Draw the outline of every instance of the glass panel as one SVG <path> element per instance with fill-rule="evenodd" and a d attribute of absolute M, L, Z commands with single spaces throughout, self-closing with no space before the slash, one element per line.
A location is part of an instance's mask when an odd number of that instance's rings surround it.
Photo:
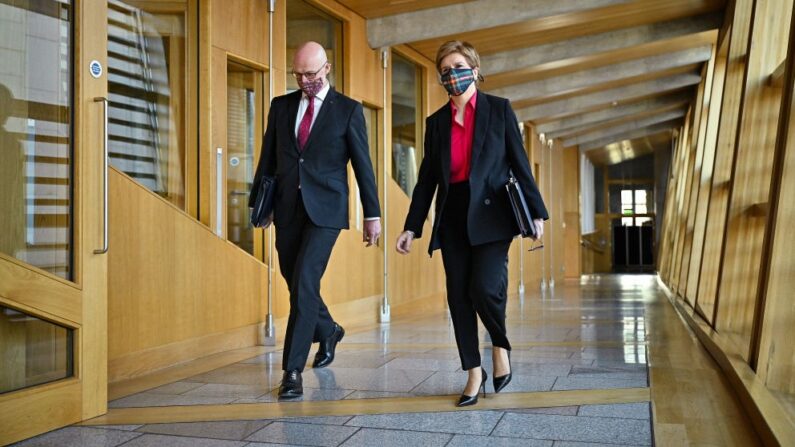
<path fill-rule="evenodd" d="M 110 103 L 109 112 L 109 138 L 110 164 L 182 209 L 185 205 L 185 156 L 186 120 L 185 113 L 187 42 L 185 29 L 186 15 L 185 9 L 166 13 L 160 7 L 157 12 L 149 12 L 135 6 L 113 0 L 108 3 L 108 87 Z"/>
<path fill-rule="evenodd" d="M 72 7 L 68 1 L 42 1 L 32 2 L 0 2 L 0 29 L 4 30 L 0 50 L 0 146 L 0 252 L 67 279 L 72 277 L 72 57 Z"/>
<path fill-rule="evenodd" d="M 645 205 L 647 202 L 647 194 L 645 190 L 637 190 L 634 192 L 635 198 L 635 203 Z"/>
<path fill-rule="evenodd" d="M 652 221 L 653 220 L 649 217 L 637 217 L 639 218 L 635 218 L 635 225 L 638 226 L 642 226 L 651 225 Z"/>
<path fill-rule="evenodd" d="M 338 90 L 343 91 L 342 26 L 342 21 L 336 19 L 309 5 L 301 0 L 289 0 L 287 4 L 287 57 L 288 71 L 292 66 L 292 62 L 295 52 L 299 45 L 307 41 L 314 41 L 319 43 L 324 47 L 331 66 L 331 70 L 328 76 L 329 81 Z M 287 80 L 287 90 L 290 92 L 298 89 L 296 79 L 288 73 Z"/>
<path fill-rule="evenodd" d="M 633 218 L 628 218 L 624 217 L 626 218 L 621 218 L 622 227 L 623 226 L 633 226 Z"/>
<path fill-rule="evenodd" d="M 417 115 L 421 108 L 421 93 L 419 89 L 420 69 L 413 63 L 393 52 L 392 57 L 392 148 L 393 158 L 392 175 L 394 179 L 408 196 L 412 195 L 417 179 L 418 170 L 421 159 L 421 148 L 418 144 L 420 140 L 417 135 L 419 129 Z"/>
<path fill-rule="evenodd" d="M 647 207 L 644 203 L 644 205 L 636 205 L 635 208 L 635 213 L 640 214 L 645 214 L 649 211 L 647 211 Z"/>
<path fill-rule="evenodd" d="M 250 254 L 254 254 L 253 237 L 253 228 L 250 223 L 250 212 L 247 204 L 248 196 L 253 180 L 255 148 L 260 147 L 262 131 L 263 73 L 235 63 L 229 62 L 227 69 L 227 140 L 228 154 L 227 177 L 227 231 L 228 239 Z"/>
<path fill-rule="evenodd" d="M 631 206 L 633 203 L 633 191 L 631 190 L 622 190 L 621 193 L 621 199 L 622 205 L 627 205 Z"/>
<path fill-rule="evenodd" d="M 0 394 L 50 382 L 73 376 L 73 330 L 65 328 L 0 305 L 0 366 Z"/>

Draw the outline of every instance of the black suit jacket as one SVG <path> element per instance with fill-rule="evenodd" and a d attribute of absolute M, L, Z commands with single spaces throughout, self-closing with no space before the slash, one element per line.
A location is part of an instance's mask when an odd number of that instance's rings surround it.
<path fill-rule="evenodd" d="M 470 201 L 468 213 L 468 233 L 470 244 L 477 245 L 511 238 L 520 233 L 512 212 L 505 187 L 511 169 L 521 186 L 533 218 L 548 219 L 548 214 L 531 172 L 516 117 L 508 100 L 477 91 L 477 93 L 470 176 Z M 449 188 L 452 114 L 450 105 L 446 104 L 426 119 L 424 154 L 404 229 L 415 232 L 415 238 L 421 237 L 423 225 L 436 192 L 435 218 L 428 254 L 439 248 L 438 227 Z"/>
<path fill-rule="evenodd" d="M 365 217 L 380 217 L 380 209 L 376 185 L 370 156 L 362 105 L 330 88 L 318 113 L 303 151 L 299 151 L 295 130 L 299 102 L 302 94 L 300 90 L 272 99 L 261 155 L 253 183 L 249 203 L 252 207 L 262 175 L 275 176 L 278 183 L 274 205 L 274 224 L 278 227 L 289 225 L 300 196 L 310 220 L 317 226 L 341 229 L 348 229 L 348 183 L 347 166 L 350 159 L 359 187 Z"/>

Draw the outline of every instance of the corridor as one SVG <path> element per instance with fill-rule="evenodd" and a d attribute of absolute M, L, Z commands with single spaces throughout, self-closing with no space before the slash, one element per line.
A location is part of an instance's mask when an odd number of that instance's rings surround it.
<path fill-rule="evenodd" d="M 467 378 L 459 362 L 449 318 L 441 303 L 393 316 L 391 324 L 349 327 L 332 367 L 304 372 L 305 395 L 301 402 L 277 402 L 276 391 L 281 375 L 280 339 L 276 348 L 252 347 L 217 358 L 202 359 L 111 388 L 110 411 L 104 416 L 24 441 L 19 446 L 261 446 L 551 446 L 676 445 L 695 444 L 751 446 L 760 443 L 721 372 L 672 307 L 656 275 L 593 275 L 558 283 L 554 290 L 509 297 L 508 333 L 512 343 L 513 382 L 497 396 L 488 383 L 487 397 L 466 411 L 455 411 L 454 403 Z M 485 332 L 481 327 L 483 367 L 491 373 L 490 351 Z"/>

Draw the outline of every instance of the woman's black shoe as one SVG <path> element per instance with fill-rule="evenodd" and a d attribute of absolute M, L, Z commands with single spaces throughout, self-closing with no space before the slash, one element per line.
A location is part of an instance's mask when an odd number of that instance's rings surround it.
<path fill-rule="evenodd" d="M 495 376 L 493 379 L 493 382 L 495 393 L 498 393 L 508 385 L 512 379 L 512 369 L 510 359 L 510 351 L 508 351 L 509 370 L 511 370 L 508 374 L 498 377 Z"/>
<path fill-rule="evenodd" d="M 458 402 L 457 406 L 460 407 L 475 405 L 478 401 L 478 392 L 473 396 L 469 396 L 465 394 L 462 394 Z M 482 371 L 482 380 L 481 385 L 478 390 L 483 392 L 484 398 L 486 393 L 485 389 L 485 385 L 488 377 L 486 372 L 481 367 Z"/>

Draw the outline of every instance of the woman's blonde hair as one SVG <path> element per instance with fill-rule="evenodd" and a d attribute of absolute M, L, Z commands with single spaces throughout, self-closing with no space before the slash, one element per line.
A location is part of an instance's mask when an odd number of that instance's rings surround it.
<path fill-rule="evenodd" d="M 441 73 L 441 63 L 443 59 L 452 54 L 457 53 L 461 54 L 465 59 L 471 68 L 476 68 L 480 69 L 480 58 L 477 51 L 469 42 L 457 40 L 452 40 L 444 43 L 438 49 L 435 60 L 436 64 L 437 73 Z M 479 75 L 477 79 L 481 81 L 484 79 Z"/>

